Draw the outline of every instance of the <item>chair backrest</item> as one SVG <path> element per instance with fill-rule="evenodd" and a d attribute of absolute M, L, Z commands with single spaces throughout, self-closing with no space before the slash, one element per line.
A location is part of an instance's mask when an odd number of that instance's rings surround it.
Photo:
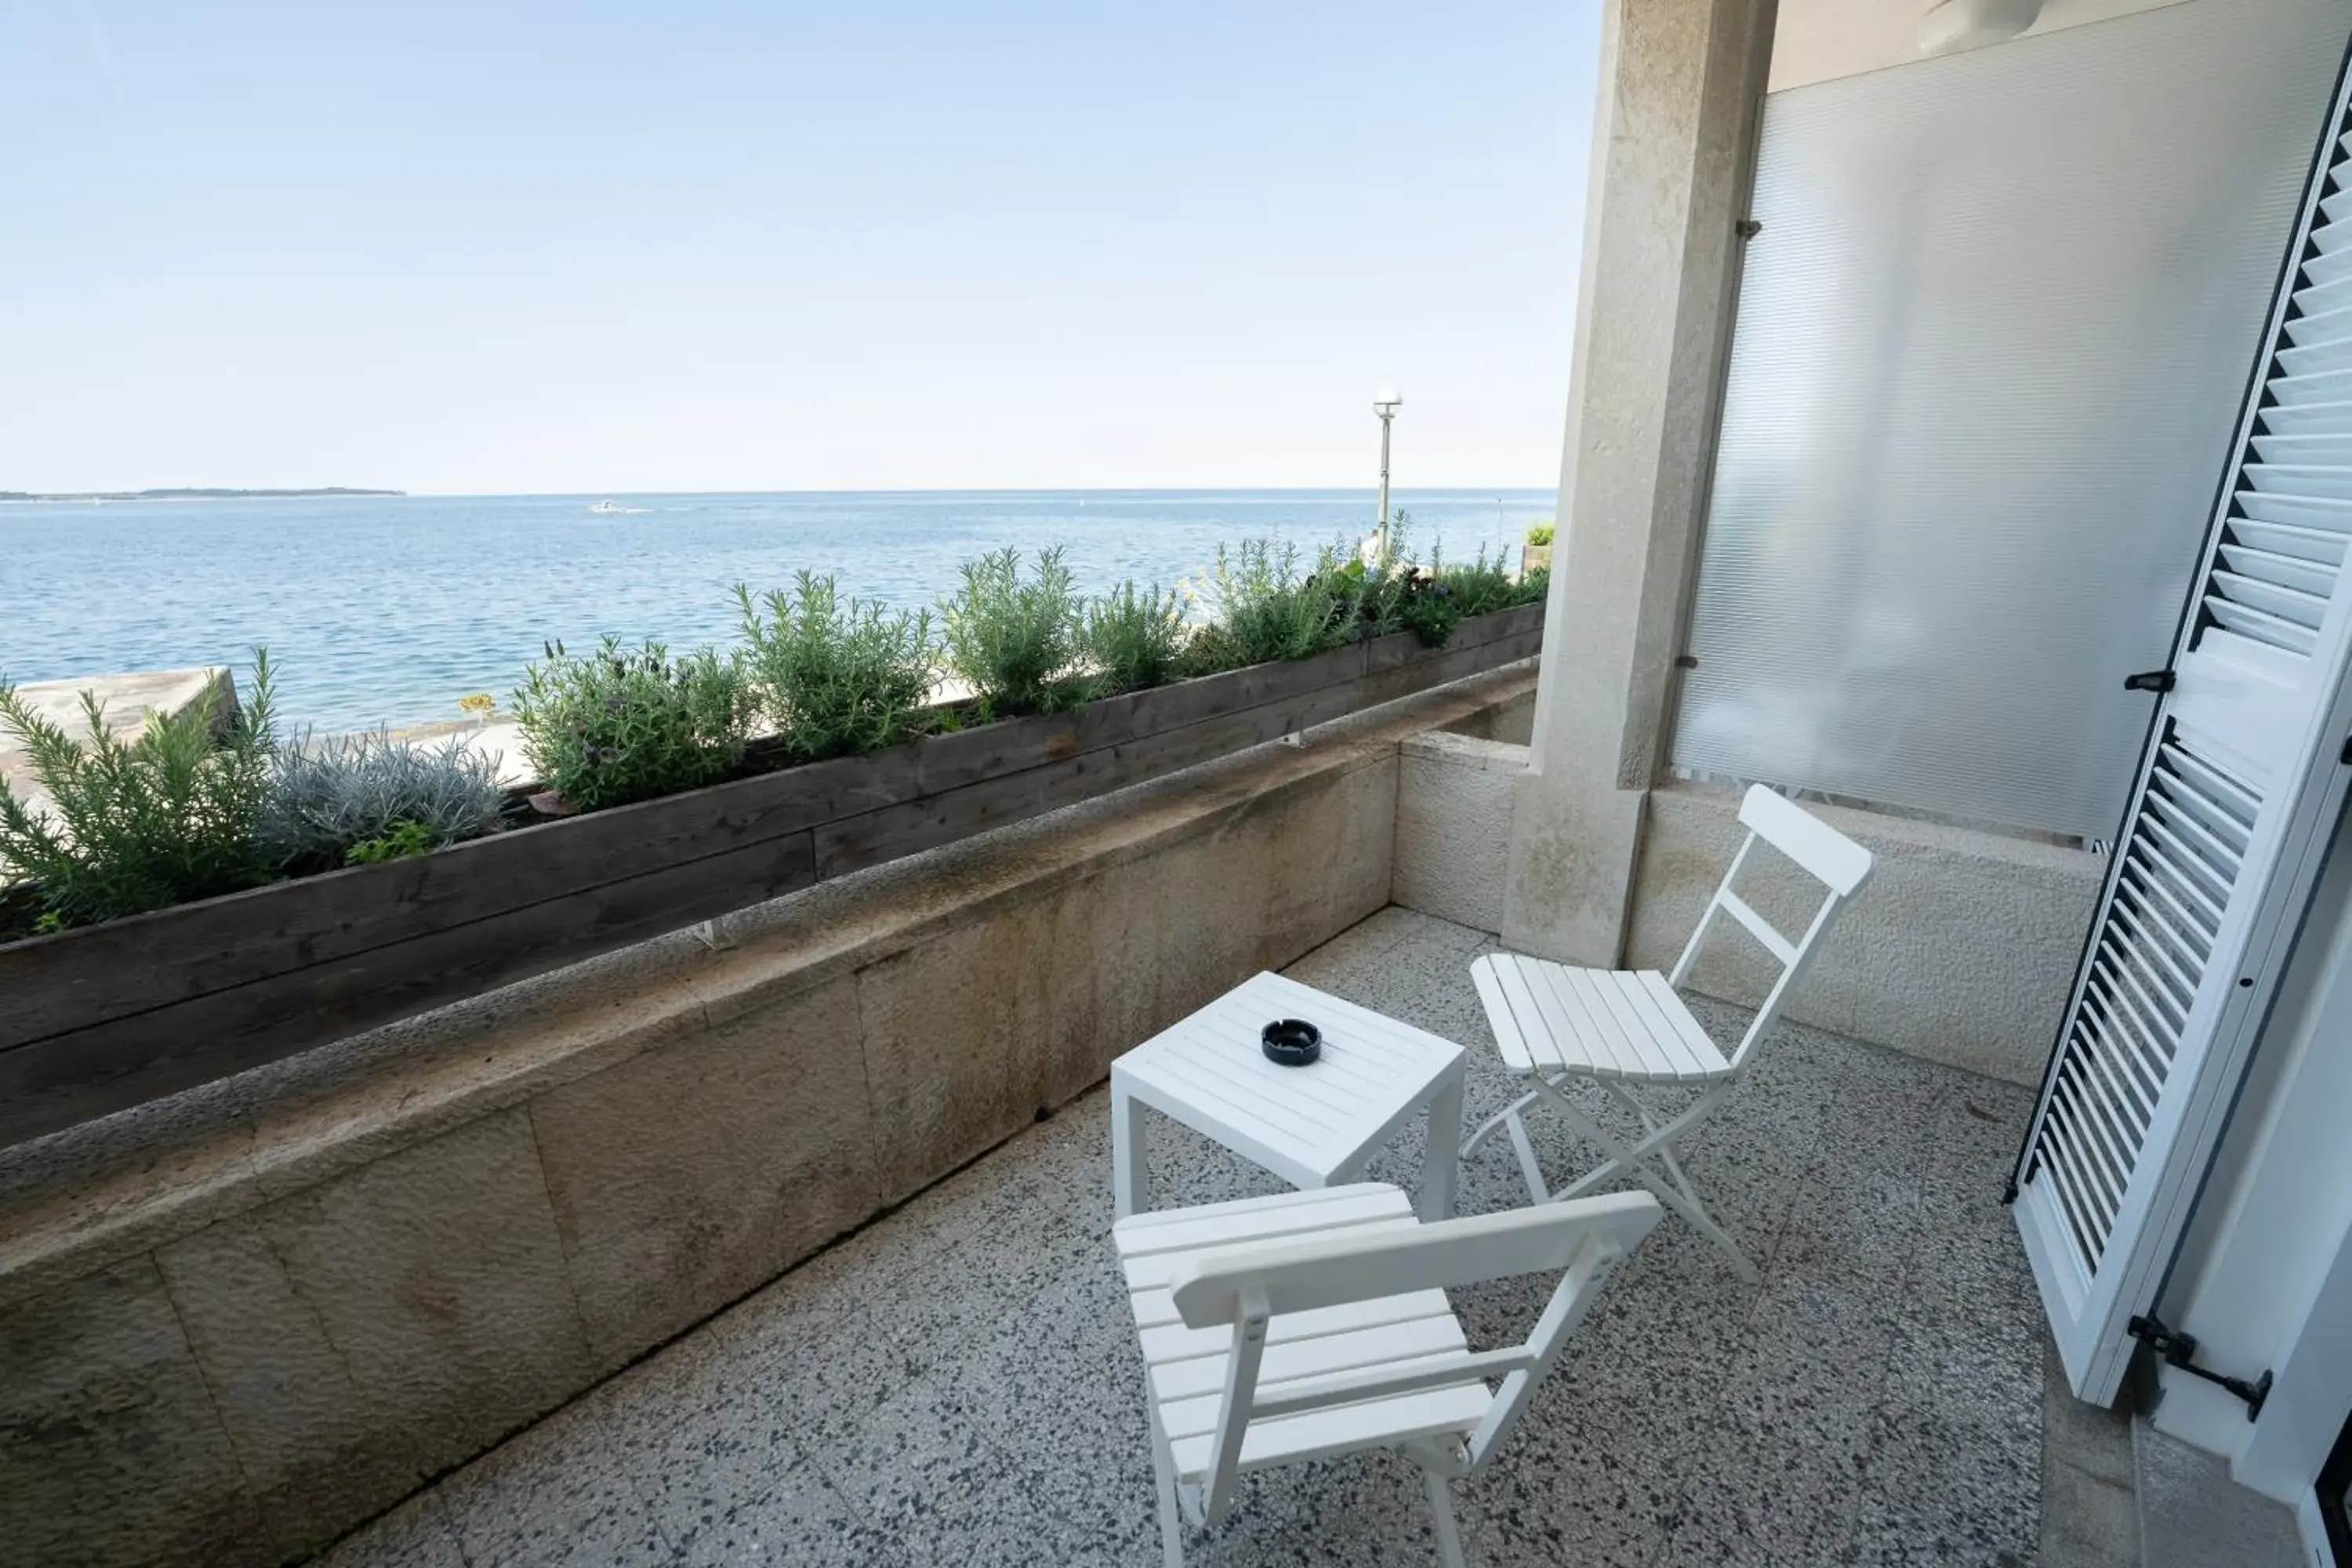
<path fill-rule="evenodd" d="M 1803 973 L 1819 941 L 1845 900 L 1864 885 L 1871 872 L 1874 858 L 1867 850 L 1800 806 L 1759 784 L 1747 791 L 1738 817 L 1749 831 L 1668 977 L 1670 984 L 1681 985 L 1719 915 L 1729 915 L 1777 961 L 1780 972 L 1729 1059 L 1735 1071 L 1743 1068 L 1759 1042 L 1769 1036 L 1790 990 Z M 1759 837 L 1826 887 L 1827 892 L 1801 936 L 1791 942 L 1736 892 L 1734 886 Z"/>
<path fill-rule="evenodd" d="M 1532 1392 L 1585 1313 L 1599 1287 L 1657 1222 L 1662 1208 L 1651 1194 L 1633 1191 L 1446 1221 L 1240 1247 L 1199 1258 L 1172 1281 L 1174 1305 L 1188 1328 L 1232 1326 L 1234 1336 L 1204 1506 L 1213 1522 L 1231 1501 L 1244 1436 L 1252 1418 L 1271 1418 L 1392 1394 L 1501 1376 L 1496 1400 L 1470 1440 L 1468 1468 L 1475 1469 L 1510 1435 Z M 1398 1365 L 1292 1381 L 1276 1395 L 1260 1396 L 1256 1378 L 1269 1317 L 1516 1276 L 1566 1270 L 1526 1342 L 1488 1352 L 1417 1354 Z"/>

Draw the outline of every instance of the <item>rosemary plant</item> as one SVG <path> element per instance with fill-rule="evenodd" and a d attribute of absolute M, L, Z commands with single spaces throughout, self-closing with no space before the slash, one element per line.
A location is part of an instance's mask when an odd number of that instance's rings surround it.
<path fill-rule="evenodd" d="M 1020 572 L 1018 552 L 1009 547 L 962 565 L 962 586 L 941 605 L 947 665 L 972 687 L 985 712 L 996 716 L 1048 711 L 1066 707 L 1084 696 L 1075 672 L 1081 617 L 1061 548 L 1041 552 L 1034 574 L 1024 582 Z"/>
<path fill-rule="evenodd" d="M 259 835 L 276 752 L 274 698 L 267 650 L 256 649 L 250 690 L 241 710 L 215 689 L 177 713 L 152 716 L 139 734 L 128 738 L 110 722 L 94 693 L 81 694 L 90 737 L 86 746 L 31 707 L 12 686 L 0 682 L 0 728 L 16 737 L 55 811 L 38 811 L 0 785 L 0 878 L 37 886 L 48 930 L 93 923 L 249 887 L 268 879 L 273 867 Z"/>
<path fill-rule="evenodd" d="M 890 612 L 878 603 L 840 598 L 835 578 L 802 571 L 791 593 L 772 590 L 756 604 L 746 585 L 736 585 L 747 664 L 761 705 L 789 756 L 810 760 L 882 748 L 912 737 L 925 728 L 925 702 L 932 679 L 935 658 L 929 613 Z"/>
<path fill-rule="evenodd" d="M 1139 690 L 1165 683 L 1177 674 L 1190 632 L 1180 596 L 1172 591 L 1163 594 L 1155 585 L 1139 591 L 1130 579 L 1087 605 L 1082 638 L 1086 658 L 1093 668 L 1095 692 L 1104 695 Z"/>

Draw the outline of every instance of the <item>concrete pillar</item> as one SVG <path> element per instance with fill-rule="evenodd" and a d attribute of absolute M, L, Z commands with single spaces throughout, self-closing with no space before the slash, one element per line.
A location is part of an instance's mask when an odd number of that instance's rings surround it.
<path fill-rule="evenodd" d="M 1613 965 L 1622 951 L 1645 796 L 1664 757 L 1670 708 L 1711 463 L 1760 106 L 1769 61 L 1776 0 L 1604 0 L 1601 70 L 1554 561 L 1529 768 L 1517 785 L 1503 937 L 1516 950 L 1583 963 Z"/>

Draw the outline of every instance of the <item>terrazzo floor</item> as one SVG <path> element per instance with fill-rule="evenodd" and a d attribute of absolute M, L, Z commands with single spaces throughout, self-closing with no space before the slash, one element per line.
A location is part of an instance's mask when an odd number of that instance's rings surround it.
<path fill-rule="evenodd" d="M 1797 1026 L 1783 1026 L 1729 1106 L 1685 1146 L 1689 1175 L 1764 1270 L 1753 1287 L 1670 1215 L 1601 1298 L 1507 1449 L 1454 1495 L 1473 1564 L 2026 1563 L 2037 1557 L 2043 1402 L 2042 1329 L 2025 1260 L 1997 1194 L 2031 1104 L 2027 1091 Z M 545 1564 L 1146 1564 L 1158 1563 L 1140 1367 L 1111 1249 L 1107 1097 L 1100 1089 L 346 1539 L 326 1555 L 332 1568 L 512 1568 Z M 1202 1566 L 1432 1564 L 1436 1555 L 1415 1471 L 1384 1456 L 1276 1470 L 1245 1479 L 1234 1514 L 1215 1532 L 1189 1534 L 1187 1562 Z M 1472 1125 L 1512 1097 L 1466 973 L 1488 935 L 1391 908 L 1307 956 L 1287 973 L 1469 1047 Z M 1274 1181 L 1187 1131 L 1159 1121 L 1153 1142 L 1155 1201 L 1163 1206 L 1278 1190 Z M 1475 1343 L 1520 1338 L 1549 1288 L 1538 1279 L 1455 1293 Z M 1496 1139 L 1463 1168 L 1461 1212 L 1486 1212 L 1526 1200 L 1506 1141 Z M 1556 1121 L 1536 1129 L 1555 1182 L 1591 1162 Z M 1370 1173 L 1413 1187 L 1423 1137 L 1411 1128 Z M 1703 1022 L 1727 1042 L 1745 1020 L 1737 1009 L 1698 1003 Z"/>

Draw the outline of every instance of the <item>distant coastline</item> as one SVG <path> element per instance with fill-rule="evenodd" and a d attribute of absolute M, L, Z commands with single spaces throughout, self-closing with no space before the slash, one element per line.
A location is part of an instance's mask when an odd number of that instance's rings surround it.
<path fill-rule="evenodd" d="M 289 489 L 248 489 L 190 487 L 142 489 L 133 491 L 27 492 L 0 489 L 0 501 L 43 502 L 89 502 L 195 500 L 352 497 L 404 497 L 405 492 L 394 489 L 335 487 Z"/>

